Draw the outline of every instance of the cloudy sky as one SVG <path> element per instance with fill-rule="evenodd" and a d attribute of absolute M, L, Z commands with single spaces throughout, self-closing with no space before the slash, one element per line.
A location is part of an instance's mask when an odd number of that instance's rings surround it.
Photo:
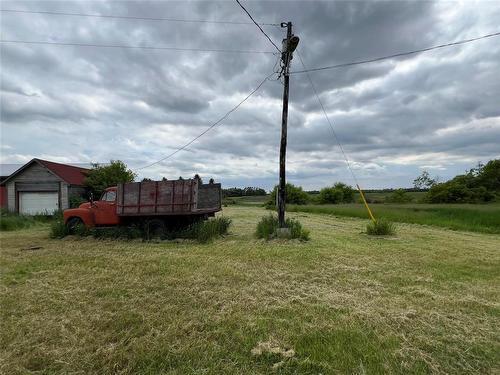
<path fill-rule="evenodd" d="M 23 163 L 34 157 L 69 163 L 105 162 L 116 158 L 124 161 L 132 168 L 139 168 L 168 155 L 206 129 L 249 94 L 276 67 L 275 49 L 253 24 L 197 23 L 1 12 L 1 35 L 4 40 L 259 51 L 272 53 L 229 53 L 1 43 L 1 163 Z M 480 162 L 500 157 L 500 37 L 376 63 L 310 73 L 360 183 L 367 188 L 409 186 L 423 168 L 446 179 Z M 242 1 L 257 21 L 264 23 L 294 22 L 294 33 L 302 38 L 298 47 L 308 69 L 403 52 L 500 31 L 500 2 L 303 2 Z M 270 79 L 248 101 L 210 132 L 168 160 L 140 171 L 138 176 L 151 178 L 201 175 L 222 181 L 225 186 L 260 186 L 268 188 L 277 183 L 281 112 L 282 83 Z M 287 164 L 289 180 L 311 190 L 339 181 L 352 183 L 341 154 L 305 74 L 291 75 Z M 251 21 L 234 1 L 82 2 L 2 2 L 3 9 L 200 20 L 247 22 Z M 285 30 L 274 26 L 262 26 L 279 46 Z M 290 70 L 302 70 L 299 59 L 295 56 Z"/>

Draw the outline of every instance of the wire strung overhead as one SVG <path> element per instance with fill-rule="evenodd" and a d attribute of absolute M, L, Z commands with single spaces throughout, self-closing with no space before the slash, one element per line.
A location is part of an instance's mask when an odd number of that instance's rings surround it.
<path fill-rule="evenodd" d="M 345 151 L 337 135 L 332 123 L 322 102 L 314 84 L 308 70 L 307 70 L 300 53 L 297 49 L 297 54 L 309 81 L 312 89 L 318 101 L 331 130 L 335 140 L 339 147 L 341 151 L 347 166 L 350 172 L 367 209 L 370 219 L 374 222 L 376 222 L 375 218 L 365 199 L 364 194 L 361 188 L 354 172 L 351 167 L 349 160 Z"/>
<path fill-rule="evenodd" d="M 179 152 L 186 149 L 189 146 L 223 121 L 232 113 L 235 111 L 254 94 L 258 91 L 271 76 L 275 74 L 274 72 L 267 76 L 260 82 L 256 88 L 249 93 L 246 97 L 220 118 L 201 133 L 185 144 L 166 156 L 156 161 L 144 166 L 134 169 L 134 171 L 142 170 L 162 162 L 170 158 Z"/>
<path fill-rule="evenodd" d="M 86 43 L 64 42 L 35 41 L 15 40 L 9 40 L 1 39 L 0 43 L 32 44 L 43 45 L 73 46 L 80 47 L 114 48 L 131 49 L 158 50 L 184 51 L 205 52 L 232 53 L 261 54 L 276 54 L 276 52 L 268 51 L 242 50 L 213 49 L 188 48 L 178 47 L 169 47 L 147 46 L 118 45 L 113 45 L 109 44 L 107 45 Z"/>
<path fill-rule="evenodd" d="M 449 43 L 416 50 L 406 52 L 398 53 L 387 56 L 372 58 L 370 59 L 334 65 L 316 68 L 299 70 L 290 72 L 290 74 L 296 74 L 312 72 L 339 68 L 363 64 L 376 62 L 388 59 L 420 53 L 442 48 L 464 44 L 484 39 L 493 37 L 500 36 L 500 32 L 496 32 L 478 37 Z"/>
<path fill-rule="evenodd" d="M 281 51 L 279 47 L 277 46 L 269 36 L 262 28 L 254 19 L 250 13 L 247 10 L 240 2 L 241 1 L 237 0 L 236 1 L 238 4 L 245 12 L 253 22 L 260 30 L 266 37 L 272 45 L 276 48 L 279 53 L 281 53 Z"/>
<path fill-rule="evenodd" d="M 335 139 L 340 149 L 345 160 L 347 166 L 356 184 L 358 184 L 357 179 L 350 165 L 350 163 L 341 143 L 340 142 L 332 123 L 327 113 L 318 93 L 310 75 L 308 71 L 298 50 L 296 50 L 297 54 L 306 74 L 309 81 L 312 89 L 323 112 L 332 132 Z"/>
<path fill-rule="evenodd" d="M 162 21 L 174 22 L 193 23 L 223 24 L 234 25 L 253 25 L 253 22 L 228 21 L 214 20 L 198 20 L 184 19 L 170 18 L 148 17 L 129 16 L 111 15 L 95 14 L 73 13 L 64 12 L 44 11 L 19 10 L 15 9 L 0 9 L 1 12 L 35 14 L 37 14 L 67 16 L 92 17 L 99 18 L 124 19 L 129 20 L 139 20 Z M 259 23 L 262 25 L 279 27 L 280 25 L 276 23 Z"/>

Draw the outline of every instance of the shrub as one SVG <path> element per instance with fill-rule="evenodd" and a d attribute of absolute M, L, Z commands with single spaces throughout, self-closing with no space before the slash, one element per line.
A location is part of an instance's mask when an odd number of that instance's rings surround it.
<path fill-rule="evenodd" d="M 193 225 L 193 237 L 197 239 L 201 243 L 205 243 L 210 242 L 214 239 L 220 237 L 218 236 L 226 235 L 231 224 L 231 219 L 221 216 L 216 218 L 205 221 L 198 222 Z"/>
<path fill-rule="evenodd" d="M 367 224 L 367 234 L 370 235 L 391 235 L 395 234 L 395 225 L 392 223 L 382 218 L 374 222 L 371 222 Z"/>
<path fill-rule="evenodd" d="M 286 225 L 290 230 L 291 238 L 296 238 L 304 241 L 308 241 L 310 238 L 310 231 L 302 227 L 302 224 L 296 219 L 287 219 L 286 221 Z"/>
<path fill-rule="evenodd" d="M 276 216 L 269 214 L 269 215 L 262 217 L 258 224 L 257 223 L 256 234 L 257 238 L 269 239 L 276 235 L 277 230 L 279 222 Z"/>
<path fill-rule="evenodd" d="M 278 233 L 279 223 L 278 218 L 274 215 L 270 214 L 261 218 L 261 219 L 257 225 L 256 232 L 255 234 L 257 238 L 262 238 L 268 240 L 278 237 Z M 290 238 L 294 239 L 294 238 L 306 241 L 310 239 L 310 232 L 302 227 L 302 225 L 299 221 L 295 219 L 287 218 L 285 223 L 286 227 L 290 229 Z"/>
<path fill-rule="evenodd" d="M 309 200 L 309 196 L 300 186 L 296 186 L 290 183 L 286 183 L 286 203 L 302 205 L 307 204 Z M 276 205 L 276 201 L 278 186 L 275 186 L 273 190 L 270 195 L 269 199 L 265 206 L 268 208 L 274 208 Z"/>
<path fill-rule="evenodd" d="M 62 238 L 70 234 L 69 228 L 66 226 L 63 219 L 57 219 L 52 222 L 50 232 L 50 237 L 53 238 Z"/>

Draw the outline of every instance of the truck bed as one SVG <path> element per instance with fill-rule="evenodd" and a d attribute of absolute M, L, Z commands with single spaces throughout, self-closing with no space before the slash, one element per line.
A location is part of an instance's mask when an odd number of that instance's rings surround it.
<path fill-rule="evenodd" d="M 116 211 L 118 216 L 142 216 L 187 215 L 210 214 L 221 210 L 221 183 L 202 184 L 200 179 L 187 179 L 184 180 L 150 181 L 119 184 L 117 187 L 117 198 Z"/>

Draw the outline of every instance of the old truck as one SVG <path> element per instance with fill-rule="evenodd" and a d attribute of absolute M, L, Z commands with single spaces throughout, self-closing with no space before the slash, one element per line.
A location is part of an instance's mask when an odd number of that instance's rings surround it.
<path fill-rule="evenodd" d="M 213 183 L 213 179 L 207 184 L 203 184 L 200 178 L 158 181 L 149 181 L 126 183 L 105 189 L 100 199 L 81 204 L 78 208 L 68 209 L 63 212 L 64 220 L 69 229 L 73 230 L 79 225 L 84 225 L 88 228 L 99 227 L 138 225 L 154 232 L 163 230 L 168 227 L 183 227 L 196 221 L 206 219 L 221 210 L 221 183 Z"/>

